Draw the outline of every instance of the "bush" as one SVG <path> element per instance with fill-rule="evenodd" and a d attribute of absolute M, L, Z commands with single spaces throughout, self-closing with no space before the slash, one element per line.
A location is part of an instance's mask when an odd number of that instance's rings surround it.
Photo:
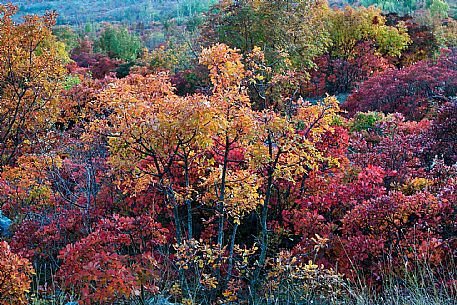
<path fill-rule="evenodd" d="M 380 111 L 386 113 L 401 112 L 407 119 L 419 120 L 429 115 L 435 110 L 437 105 L 441 105 L 457 94 L 457 60 L 456 51 L 444 54 L 435 62 L 428 60 L 422 61 L 408 67 L 401 69 L 392 69 L 371 78 L 362 84 L 358 90 L 351 95 L 343 106 L 344 109 L 348 111 L 351 116 L 360 111 L 366 112 L 371 111 Z"/>
<path fill-rule="evenodd" d="M 0 243 L 0 305 L 23 304 L 27 304 L 27 300 L 25 295 L 29 290 L 31 281 L 29 277 L 34 273 L 33 269 L 29 261 L 11 252 L 8 244 L 4 241 Z"/>

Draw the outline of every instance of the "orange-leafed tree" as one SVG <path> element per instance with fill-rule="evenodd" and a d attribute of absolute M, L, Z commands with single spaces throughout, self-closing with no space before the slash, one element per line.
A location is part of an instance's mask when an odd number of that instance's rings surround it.
<path fill-rule="evenodd" d="M 29 261 L 11 252 L 9 245 L 4 241 L 0 243 L 0 305 L 21 304 L 27 304 L 26 294 L 29 290 L 31 282 L 30 276 L 34 273 L 33 269 Z"/>
<path fill-rule="evenodd" d="M 119 188 L 127 198 L 139 198 L 145 194 L 157 198 L 156 204 L 166 211 L 161 217 L 176 243 L 171 251 L 177 254 L 171 261 L 177 267 L 175 288 L 183 302 L 192 300 L 197 301 L 204 295 L 213 300 L 221 296 L 235 298 L 234 288 L 241 283 L 261 285 L 260 276 L 266 270 L 267 252 L 275 257 L 278 249 L 268 242 L 269 210 L 277 200 L 278 190 L 283 191 L 281 182 L 296 183 L 321 164 L 332 166 L 339 162 L 325 156 L 325 149 L 317 146 L 324 134 L 333 132 L 332 124 L 339 110 L 337 101 L 330 97 L 315 106 L 289 96 L 287 110 L 278 113 L 266 102 L 261 111 L 253 109 L 247 88 L 248 82 L 259 81 L 259 71 L 250 71 L 251 65 L 244 66 L 242 55 L 222 43 L 202 51 L 199 62 L 208 68 L 212 87 L 209 95 L 195 94 L 183 97 L 176 94 L 167 74 L 162 72 L 146 76 L 134 75 L 107 83 L 91 104 L 96 114 L 91 117 L 92 122 L 85 137 L 89 139 L 103 137 L 106 141 L 109 154 L 108 161 Z M 247 242 L 242 239 L 238 228 L 248 229 L 250 225 L 245 223 L 248 218 L 260 218 L 259 229 L 251 230 L 251 236 L 260 243 L 260 247 L 253 241 Z M 249 270 L 244 270 L 247 264 L 251 264 Z"/>
<path fill-rule="evenodd" d="M 98 101 L 101 105 L 100 113 L 109 113 L 104 118 L 93 121 L 90 137 L 101 131 L 106 135 L 110 156 L 108 161 L 122 191 L 128 196 L 134 198 L 142 194 L 154 194 L 160 199 L 158 204 L 170 212 L 176 244 L 181 245 L 184 239 L 193 239 L 193 211 L 197 194 L 195 188 L 200 182 L 200 175 L 204 175 L 204 166 L 208 164 L 206 151 L 213 141 L 212 136 L 216 127 L 213 121 L 214 111 L 207 97 L 197 94 L 186 97 L 176 96 L 166 73 L 160 73 L 146 76 L 132 75 L 124 79 L 115 81 L 99 94 Z M 182 285 L 185 281 L 183 270 L 178 270 L 179 280 Z"/>
<path fill-rule="evenodd" d="M 218 164 L 219 172 L 211 183 L 217 186 L 215 192 L 218 203 L 218 211 L 220 216 L 217 241 L 220 246 L 223 242 L 225 201 L 227 196 L 227 176 L 234 175 L 240 175 L 233 172 L 239 169 L 243 160 L 237 159 L 233 156 L 235 151 L 241 152 L 249 147 L 251 139 L 253 135 L 253 115 L 249 98 L 243 84 L 246 72 L 241 61 L 242 56 L 235 50 L 230 48 L 223 44 L 218 44 L 211 48 L 203 50 L 200 60 L 201 63 L 207 66 L 210 71 L 210 77 L 213 87 L 210 101 L 217 114 L 214 120 L 217 122 L 218 128 L 213 136 L 216 142 L 213 150 Z"/>
<path fill-rule="evenodd" d="M 51 31 L 51 27 L 55 22 L 55 15 L 50 14 L 40 17 L 34 15 L 25 17 L 22 23 L 14 22 L 13 17 L 18 8 L 10 4 L 0 6 L 0 127 L 0 167 L 6 164 L 11 164 L 21 152 L 28 149 L 44 132 L 50 128 L 59 114 L 58 107 L 59 92 L 65 72 L 63 65 L 68 58 L 63 44 L 57 43 Z"/>
<path fill-rule="evenodd" d="M 228 257 L 225 281 L 218 281 L 223 286 L 229 283 L 232 277 L 233 261 L 237 231 L 241 218 L 253 212 L 258 213 L 260 221 L 260 230 L 258 238 L 260 245 L 260 251 L 254 273 L 248 276 L 252 284 L 257 285 L 266 260 L 267 252 L 276 253 L 268 242 L 268 215 L 274 196 L 274 189 L 281 189 L 280 181 L 288 181 L 293 184 L 306 177 L 306 173 L 324 164 L 328 166 L 338 166 L 338 160 L 325 155 L 325 150 L 317 145 L 324 134 L 333 132 L 332 126 L 339 111 L 338 103 L 335 98 L 329 97 L 314 105 L 289 97 L 288 108 L 279 113 L 274 111 L 275 106 L 266 104 L 263 111 L 253 111 L 247 91 L 246 84 L 263 80 L 261 71 L 247 71 L 241 61 L 241 56 L 234 50 L 220 44 L 203 51 L 200 62 L 208 67 L 213 87 L 211 103 L 223 117 L 214 118 L 221 126 L 215 136 L 217 140 L 213 148 L 217 167 L 216 174 L 209 178 L 206 184 L 216 186 L 211 196 L 217 196 L 212 200 L 218 203 L 218 244 L 224 245 L 224 233 L 228 229 L 225 225 L 225 217 L 232 222 L 232 233 L 228 240 Z M 262 60 L 262 55 L 254 57 Z M 263 63 L 255 67 L 267 65 Z"/>
<path fill-rule="evenodd" d="M 190 213 L 190 199 L 192 195 L 192 179 L 190 172 L 204 157 L 201 153 L 212 142 L 211 135 L 214 128 L 212 109 L 205 96 L 199 95 L 180 97 L 175 94 L 166 74 L 162 74 L 145 76 L 133 75 L 125 79 L 116 81 L 99 95 L 100 104 L 112 112 L 105 119 L 94 121 L 93 127 L 94 131 L 102 130 L 107 135 L 109 148 L 111 155 L 109 161 L 115 173 L 119 174 L 119 184 L 131 195 L 146 190 L 152 185 L 157 190 L 164 195 L 168 206 L 172 207 L 174 215 L 177 242 L 180 243 L 183 236 L 178 218 L 178 206 L 185 204 L 189 210 L 188 221 L 188 234 L 192 239 L 192 221 Z"/>

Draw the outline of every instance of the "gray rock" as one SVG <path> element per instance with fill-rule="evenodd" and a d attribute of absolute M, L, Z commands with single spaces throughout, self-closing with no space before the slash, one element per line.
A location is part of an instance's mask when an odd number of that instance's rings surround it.
<path fill-rule="evenodd" d="M 182 305 L 179 303 L 172 303 L 166 298 L 162 296 L 156 296 L 148 301 L 148 305 Z"/>
<path fill-rule="evenodd" d="M 9 230 L 10 227 L 12 222 L 10 219 L 3 215 L 1 211 L 0 212 L 0 236 L 7 237 L 11 235 L 10 231 Z"/>

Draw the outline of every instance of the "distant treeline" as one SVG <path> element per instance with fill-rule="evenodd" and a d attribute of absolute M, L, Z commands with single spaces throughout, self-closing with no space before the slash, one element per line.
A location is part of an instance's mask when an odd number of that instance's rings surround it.
<path fill-rule="evenodd" d="M 86 23 L 99 22 L 143 23 L 158 22 L 163 22 L 172 19 L 182 20 L 207 10 L 210 5 L 214 4 L 218 0 L 183 0 L 181 1 L 173 0 L 71 0 L 11 0 L 12 3 L 19 6 L 20 16 L 27 14 L 42 14 L 46 11 L 56 10 L 59 14 L 56 24 L 82 25 Z"/>

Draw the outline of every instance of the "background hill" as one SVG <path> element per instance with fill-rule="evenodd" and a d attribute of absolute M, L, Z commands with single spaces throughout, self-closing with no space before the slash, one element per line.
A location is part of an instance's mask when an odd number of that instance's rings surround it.
<path fill-rule="evenodd" d="M 20 14 L 42 14 L 48 10 L 55 10 L 59 13 L 58 24 L 62 24 L 81 25 L 87 23 L 98 22 L 143 23 L 158 22 L 173 19 L 183 20 L 208 9 L 209 6 L 218 0 L 115 0 L 13 0 L 12 3 L 18 5 L 20 9 Z"/>
<path fill-rule="evenodd" d="M 83 24 L 97 22 L 116 22 L 132 24 L 139 23 L 163 22 L 168 20 L 173 19 L 179 22 L 205 11 L 219 0 L 12 0 L 11 2 L 20 7 L 20 15 L 33 13 L 42 14 L 48 10 L 55 10 L 59 13 L 58 24 L 82 25 Z M 328 2 L 333 6 L 343 7 L 347 5 L 378 5 L 384 10 L 401 14 L 410 13 L 437 0 L 418 1 L 400 0 L 332 0 Z M 457 0 L 447 0 L 450 9 L 449 12 L 451 16 L 455 16 L 457 5 Z"/>

